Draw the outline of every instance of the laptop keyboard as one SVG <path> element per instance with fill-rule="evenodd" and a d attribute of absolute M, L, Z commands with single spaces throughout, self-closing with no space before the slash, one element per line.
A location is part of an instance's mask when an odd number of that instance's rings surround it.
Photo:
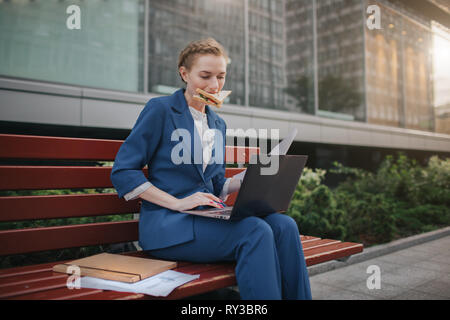
<path fill-rule="evenodd" d="M 208 209 L 208 212 L 215 213 L 226 213 L 231 212 L 233 208 L 231 207 L 226 207 L 224 208 L 216 208 Z"/>

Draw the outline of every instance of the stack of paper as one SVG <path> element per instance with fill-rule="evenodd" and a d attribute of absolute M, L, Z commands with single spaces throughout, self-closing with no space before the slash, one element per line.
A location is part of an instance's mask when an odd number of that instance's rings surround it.
<path fill-rule="evenodd" d="M 90 277 L 82 277 L 80 280 L 80 287 L 85 288 L 108 290 L 112 290 L 122 292 L 129 292 L 146 294 L 154 296 L 167 296 L 177 287 L 199 278 L 199 275 L 191 275 L 178 272 L 171 270 L 169 270 L 156 275 L 134 283 L 128 283 L 117 281 L 107 280 Z"/>

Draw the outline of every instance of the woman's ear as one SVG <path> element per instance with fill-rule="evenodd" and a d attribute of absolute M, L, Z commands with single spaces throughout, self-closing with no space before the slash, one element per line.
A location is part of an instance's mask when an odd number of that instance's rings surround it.
<path fill-rule="evenodd" d="M 185 66 L 181 66 L 179 69 L 179 73 L 183 81 L 187 83 L 187 80 L 188 72 Z"/>

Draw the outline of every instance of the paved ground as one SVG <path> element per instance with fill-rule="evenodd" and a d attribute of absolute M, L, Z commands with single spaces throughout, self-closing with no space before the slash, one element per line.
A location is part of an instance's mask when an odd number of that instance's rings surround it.
<path fill-rule="evenodd" d="M 314 300 L 371 300 L 376 299 L 399 300 L 450 300 L 450 236 L 446 236 L 439 239 L 419 244 L 409 248 L 397 251 L 368 260 L 326 272 L 310 276 L 312 296 Z M 380 276 L 380 288 L 369 289 L 367 283 L 376 285 L 374 278 L 376 274 L 372 271 L 367 273 L 368 266 L 379 266 Z"/>

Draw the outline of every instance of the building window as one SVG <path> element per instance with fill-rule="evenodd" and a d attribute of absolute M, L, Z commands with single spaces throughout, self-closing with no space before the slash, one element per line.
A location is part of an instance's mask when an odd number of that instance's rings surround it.
<path fill-rule="evenodd" d="M 0 1 L 0 75 L 91 87 L 137 92 L 143 90 L 142 81 L 143 15 L 144 11 L 143 0 L 105 1 L 101 0 L 79 1 L 34 0 L 36 1 Z M 67 7 L 72 4 L 79 5 L 81 12 L 81 29 L 67 29 L 66 22 L 69 16 L 66 12 Z"/>

